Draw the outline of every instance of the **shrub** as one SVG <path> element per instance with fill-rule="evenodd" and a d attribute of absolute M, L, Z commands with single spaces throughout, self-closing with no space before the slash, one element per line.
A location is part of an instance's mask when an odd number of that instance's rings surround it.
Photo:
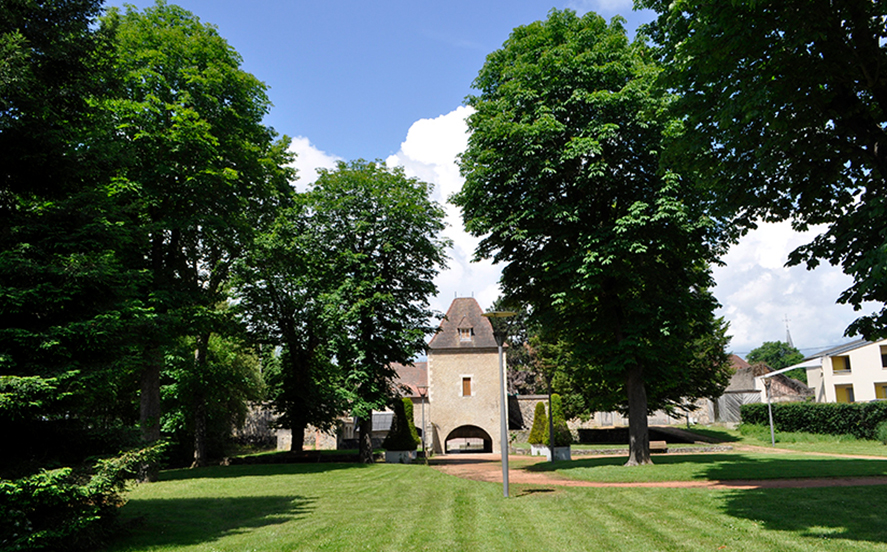
<path fill-rule="evenodd" d="M 548 422 L 545 406 L 543 402 L 537 402 L 535 407 L 532 427 L 528 438 L 528 442 L 533 445 L 541 445 L 546 441 L 545 437 L 547 432 Z"/>
<path fill-rule="evenodd" d="M 392 406 L 394 413 L 391 429 L 382 444 L 382 447 L 390 451 L 412 451 L 422 442 L 413 423 L 412 408 L 412 401 L 408 398 L 403 398 L 394 401 Z"/>
<path fill-rule="evenodd" d="M 799 402 L 797 403 L 777 403 L 772 405 L 774 425 L 780 431 L 841 435 L 848 434 L 860 439 L 876 439 L 876 425 L 887 420 L 887 402 L 853 403 L 819 403 Z M 769 425 L 768 411 L 765 403 L 742 405 L 741 416 L 743 424 Z"/>
<path fill-rule="evenodd" d="M 88 470 L 83 472 L 67 467 L 41 472 L 13 480 L 0 480 L 0 549 L 7 551 L 58 550 L 72 551 L 97 549 L 109 539 L 118 508 L 125 502 L 119 494 L 124 490 L 127 480 L 133 479 L 142 465 L 156 462 L 161 452 L 161 444 L 150 448 L 128 452 L 114 458 L 100 460 Z"/>
<path fill-rule="evenodd" d="M 564 446 L 569 446 L 572 442 L 572 435 L 566 423 L 563 411 L 561 399 L 560 395 L 556 394 L 551 395 L 553 426 L 554 424 L 554 443 L 551 445 L 551 441 L 549 437 L 549 424 L 545 424 L 544 435 L 544 442 L 555 447 Z"/>
<path fill-rule="evenodd" d="M 876 426 L 875 435 L 876 439 L 880 441 L 883 444 L 887 445 L 887 421 L 882 421 Z"/>

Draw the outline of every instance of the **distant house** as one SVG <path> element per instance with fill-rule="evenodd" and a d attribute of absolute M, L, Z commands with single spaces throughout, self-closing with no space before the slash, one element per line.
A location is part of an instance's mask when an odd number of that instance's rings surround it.
<path fill-rule="evenodd" d="M 722 395 L 713 403 L 715 412 L 713 419 L 720 422 L 740 422 L 740 407 L 745 404 L 766 402 L 766 390 L 760 376 L 773 372 L 770 368 L 762 363 L 752 365 L 737 355 L 730 355 L 730 361 L 734 370 L 729 384 Z M 805 400 L 812 395 L 811 389 L 800 381 L 788 377 L 783 374 L 777 374 L 767 379 L 771 381 L 770 398 L 771 402 L 785 402 Z"/>
<path fill-rule="evenodd" d="M 853 342 L 826 350 L 806 358 L 795 367 L 806 368 L 808 383 L 813 390 L 816 402 L 866 402 L 876 400 L 887 400 L 887 339 L 874 342 L 858 340 Z"/>

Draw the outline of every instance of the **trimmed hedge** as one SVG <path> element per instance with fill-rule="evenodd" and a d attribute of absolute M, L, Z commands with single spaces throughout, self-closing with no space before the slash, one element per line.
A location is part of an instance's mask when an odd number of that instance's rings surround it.
<path fill-rule="evenodd" d="M 551 414 L 553 418 L 554 434 L 553 445 L 551 444 L 549 434 L 549 428 L 550 424 L 546 423 L 543 432 L 543 442 L 549 446 L 559 447 L 571 445 L 572 441 L 572 435 L 567 425 L 562 406 L 561 398 L 559 394 L 551 394 L 552 410 Z"/>
<path fill-rule="evenodd" d="M 407 398 L 404 398 L 395 400 L 392 406 L 394 413 L 394 417 L 391 428 L 388 434 L 382 444 L 382 448 L 391 451 L 414 451 L 421 442 L 416 429 L 413 423 L 413 405 L 411 399 Z"/>
<path fill-rule="evenodd" d="M 805 402 L 772 404 L 774 424 L 778 431 L 841 435 L 850 434 L 857 438 L 873 440 L 877 438 L 876 431 L 878 424 L 887 420 L 887 401 L 864 403 L 817 403 Z M 741 419 L 744 424 L 769 425 L 767 403 L 741 405 Z"/>
<path fill-rule="evenodd" d="M 529 435 L 528 442 L 533 445 L 542 445 L 545 441 L 545 429 L 548 425 L 548 421 L 545 406 L 543 402 L 537 402 L 535 407 L 532 427 Z"/>

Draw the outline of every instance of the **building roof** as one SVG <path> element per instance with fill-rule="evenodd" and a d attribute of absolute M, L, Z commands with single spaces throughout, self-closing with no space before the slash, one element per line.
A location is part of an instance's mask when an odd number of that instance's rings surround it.
<path fill-rule="evenodd" d="M 839 355 L 862 347 L 874 343 L 863 339 L 860 339 L 816 353 L 805 358 L 804 361 L 823 357 Z"/>
<path fill-rule="evenodd" d="M 409 394 L 405 396 L 415 397 L 419 397 L 418 386 L 427 386 L 427 362 L 416 362 L 411 365 L 407 366 L 397 363 L 390 365 L 398 372 L 398 377 L 395 381 L 396 386 L 409 388 Z"/>
<path fill-rule="evenodd" d="M 455 298 L 440 325 L 439 331 L 430 342 L 428 346 L 429 350 L 456 349 L 498 348 L 493 332 L 492 326 L 489 320 L 483 316 L 483 311 L 474 298 Z M 460 334 L 460 330 L 471 330 L 466 340 Z"/>

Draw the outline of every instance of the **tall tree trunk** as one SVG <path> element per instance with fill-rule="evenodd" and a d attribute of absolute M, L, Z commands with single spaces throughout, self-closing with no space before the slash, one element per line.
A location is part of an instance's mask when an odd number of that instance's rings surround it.
<path fill-rule="evenodd" d="M 649 448 L 649 437 L 647 421 L 647 399 L 643 376 L 643 370 L 640 365 L 634 364 L 628 368 L 626 376 L 626 387 L 629 411 L 629 459 L 624 466 L 632 466 L 648 464 L 652 464 Z"/>
<path fill-rule="evenodd" d="M 360 418 L 359 423 L 359 462 L 366 464 L 374 462 L 373 454 L 372 435 L 372 414 L 365 418 Z"/>
<path fill-rule="evenodd" d="M 194 416 L 194 444 L 192 468 L 205 466 L 207 461 L 206 454 L 206 402 L 201 383 L 194 394 L 193 412 Z M 210 336 L 209 332 L 197 337 L 194 368 L 196 372 L 197 379 L 200 379 L 200 374 L 205 373 L 208 360 L 208 347 Z"/>
<path fill-rule="evenodd" d="M 147 444 L 153 444 L 160 440 L 160 422 L 161 410 L 160 387 L 160 375 L 163 363 L 163 350 L 159 343 L 153 342 L 148 345 L 145 355 L 145 364 L 142 371 L 140 385 L 140 424 L 142 440 Z M 143 465 L 141 469 L 140 478 L 145 481 L 156 481 L 159 473 L 157 465 Z"/>
<path fill-rule="evenodd" d="M 291 415 L 291 435 L 292 433 L 290 452 L 302 452 L 304 447 L 304 435 L 307 424 L 305 417 L 301 415 L 295 416 Z"/>

